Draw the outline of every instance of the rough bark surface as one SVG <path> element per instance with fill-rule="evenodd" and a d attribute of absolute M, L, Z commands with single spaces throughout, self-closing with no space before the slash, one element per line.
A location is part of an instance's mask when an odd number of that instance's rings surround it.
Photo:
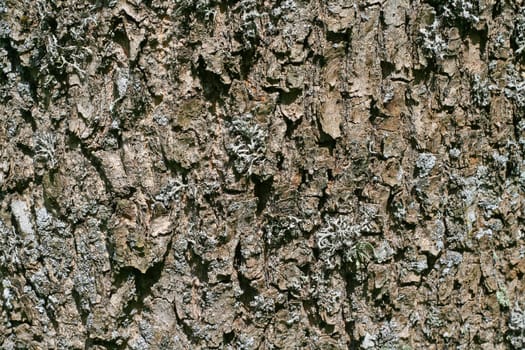
<path fill-rule="evenodd" d="M 313 0 L 195 0 L 0 0 L 0 349 L 525 349 L 525 243 L 525 159 L 525 12 L 519 0 Z"/>

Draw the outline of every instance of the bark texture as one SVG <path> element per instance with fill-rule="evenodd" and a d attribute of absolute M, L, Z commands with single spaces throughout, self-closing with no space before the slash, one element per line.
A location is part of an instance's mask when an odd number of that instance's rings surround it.
<path fill-rule="evenodd" d="M 241 0 L 0 0 L 0 349 L 525 349 L 525 225 L 525 117 L 525 13 L 519 0 Z"/>

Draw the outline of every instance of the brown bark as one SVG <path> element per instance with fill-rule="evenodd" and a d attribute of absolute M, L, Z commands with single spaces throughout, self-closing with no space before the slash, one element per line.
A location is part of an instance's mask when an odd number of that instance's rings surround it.
<path fill-rule="evenodd" d="M 525 348 L 525 285 L 524 204 L 525 76 L 523 66 L 525 14 L 520 1 L 480 0 L 239 1 L 190 0 L 0 0 L 0 345 L 1 349 L 520 349 Z"/>

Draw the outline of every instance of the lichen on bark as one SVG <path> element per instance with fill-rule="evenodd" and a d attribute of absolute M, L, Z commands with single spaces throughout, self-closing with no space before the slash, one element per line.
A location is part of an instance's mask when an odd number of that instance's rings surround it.
<path fill-rule="evenodd" d="M 522 349 L 525 343 L 524 151 L 524 10 L 520 1 L 429 0 L 275 1 L 169 0 L 0 0 L 0 349 Z"/>

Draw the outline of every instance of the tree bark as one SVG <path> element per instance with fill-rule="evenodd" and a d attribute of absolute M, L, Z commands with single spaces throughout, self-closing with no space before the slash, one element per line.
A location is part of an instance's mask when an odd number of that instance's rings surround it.
<path fill-rule="evenodd" d="M 0 311 L 0 348 L 14 349 L 525 349 L 524 143 L 525 137 L 524 11 L 519 0 L 328 0 L 251 0 L 233 1 L 211 0 L 0 0 Z"/>

